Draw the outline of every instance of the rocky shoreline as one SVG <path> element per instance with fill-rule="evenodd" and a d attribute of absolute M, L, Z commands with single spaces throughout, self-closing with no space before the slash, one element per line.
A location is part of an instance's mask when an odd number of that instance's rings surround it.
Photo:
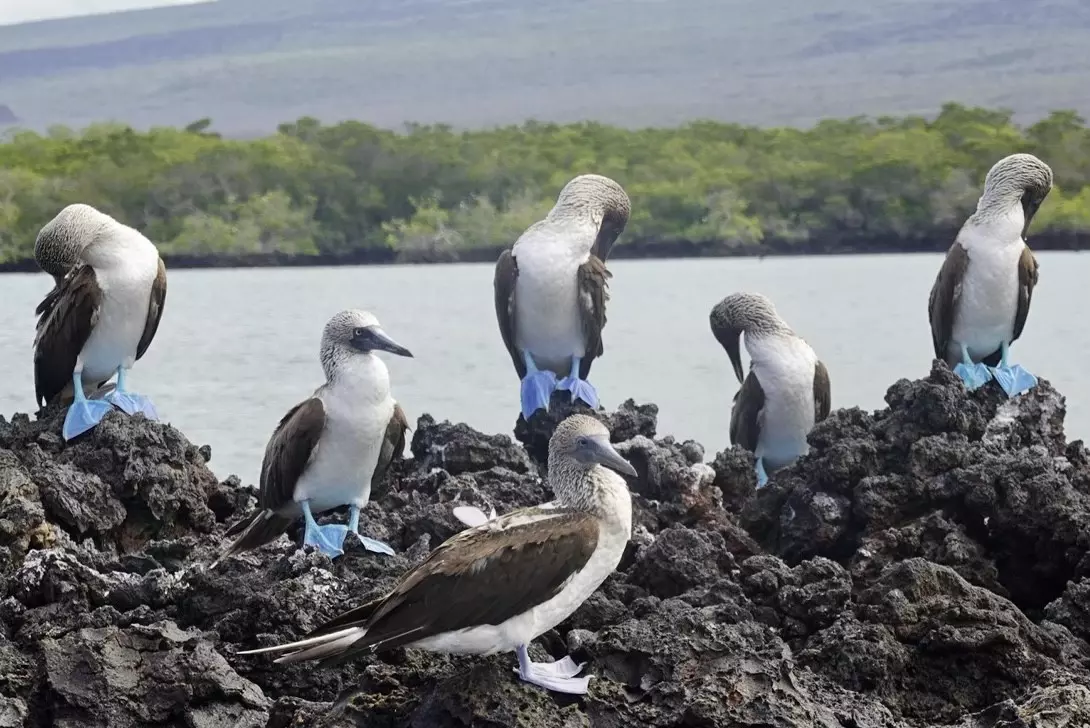
<path fill-rule="evenodd" d="M 1065 442 L 1063 397 L 1047 383 L 1010 403 L 991 385 L 972 394 L 941 364 L 926 379 L 894 383 L 882 411 L 837 410 L 811 434 L 812 453 L 756 491 L 750 455 L 734 448 L 714 455 L 695 443 L 655 437 L 657 407 L 627 402 L 613 413 L 599 413 L 634 466 L 634 535 L 618 571 L 568 621 L 536 642 L 535 649 L 585 660 L 595 678 L 585 699 L 552 694 L 514 680 L 512 655 L 458 658 L 401 650 L 322 670 L 311 665 L 275 666 L 267 656 L 240 657 L 236 651 L 299 637 L 321 621 L 383 592 L 400 573 L 462 527 L 450 511 L 460 503 L 503 512 L 550 499 L 537 465 L 556 419 L 538 417 L 512 439 L 421 416 L 414 429 L 411 452 L 362 514 L 361 528 L 399 551 L 392 559 L 352 548 L 339 560 L 296 550 L 299 533 L 209 570 L 227 525 L 255 506 L 254 490 L 231 478 L 221 484 L 206 466 L 211 454 L 170 426 L 112 413 L 89 435 L 66 446 L 59 435 L 61 413 L 0 421 L 0 726 L 334 727 L 819 726 L 823 728 L 993 728 L 1017 726 L 1072 728 L 1090 723 L 1090 454 L 1081 442 Z"/>

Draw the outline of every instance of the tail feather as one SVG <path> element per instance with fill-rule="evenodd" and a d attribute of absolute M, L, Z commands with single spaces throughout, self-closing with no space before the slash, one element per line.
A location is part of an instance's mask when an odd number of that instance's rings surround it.
<path fill-rule="evenodd" d="M 231 536 L 241 533 L 239 537 L 228 546 L 211 564 L 209 568 L 214 568 L 220 563 L 231 556 L 251 550 L 271 542 L 285 532 L 295 519 L 283 516 L 270 509 L 257 511 L 248 517 L 241 520 L 228 529 L 226 535 Z"/>
<path fill-rule="evenodd" d="M 293 642 L 258 649 L 236 652 L 240 655 L 251 655 L 290 651 L 295 651 L 317 645 L 321 645 L 338 640 L 347 636 L 352 636 L 355 640 L 367 633 L 365 628 L 355 627 L 350 627 L 335 632 L 307 638 Z"/>
<path fill-rule="evenodd" d="M 288 654 L 275 660 L 276 664 L 289 664 L 316 659 L 335 657 L 343 654 L 357 642 L 365 636 L 367 630 L 363 628 L 352 628 L 342 631 L 348 633 L 336 638 L 339 633 L 332 633 L 321 638 L 327 640 L 305 649 Z"/>

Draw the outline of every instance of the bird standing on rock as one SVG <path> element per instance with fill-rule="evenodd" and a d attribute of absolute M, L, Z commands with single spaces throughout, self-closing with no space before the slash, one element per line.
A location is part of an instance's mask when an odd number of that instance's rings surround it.
<path fill-rule="evenodd" d="M 1018 365 L 1009 365 L 1009 347 L 1023 332 L 1038 274 L 1038 265 L 1024 238 L 1035 213 L 1051 190 L 1053 179 L 1052 168 L 1031 154 L 1013 154 L 997 162 L 986 175 L 984 191 L 974 212 L 962 226 L 941 267 L 929 296 L 929 316 L 935 356 L 945 361 L 972 391 L 994 377 L 1009 398 L 1035 387 L 1038 379 Z"/>
<path fill-rule="evenodd" d="M 827 417 L 831 407 L 831 392 L 828 372 L 811 347 L 788 326 L 767 297 L 752 293 L 735 293 L 725 298 L 711 310 L 710 319 L 713 334 L 727 352 L 741 387 L 735 395 L 730 420 L 730 440 L 755 454 L 758 487 L 765 485 L 768 479 L 767 471 L 786 466 L 809 451 L 807 436 L 814 425 Z M 742 334 L 751 362 L 749 374 L 743 378 L 739 341 Z"/>
<path fill-rule="evenodd" d="M 613 471 L 635 476 L 635 469 L 611 447 L 608 429 L 592 417 L 574 414 L 559 425 L 550 440 L 548 479 L 556 498 L 549 504 L 517 510 L 456 534 L 433 551 L 423 563 L 406 573 L 387 595 L 356 608 L 324 624 L 300 641 L 238 653 L 289 652 L 276 662 L 291 663 L 315 659 L 338 662 L 354 655 L 399 647 L 413 647 L 437 652 L 486 655 L 516 650 L 520 679 L 556 692 L 586 694 L 590 677 L 576 677 L 583 668 L 569 657 L 550 663 L 532 663 L 527 650 L 530 642 L 571 615 L 617 567 L 631 534 L 631 496 L 624 480 Z"/>
<path fill-rule="evenodd" d="M 94 427 L 114 405 L 128 414 L 142 413 L 150 419 L 157 419 L 156 409 L 146 397 L 127 390 L 126 373 L 144 355 L 155 336 L 164 307 L 167 284 L 165 267 L 155 246 L 139 232 L 86 205 L 70 206 L 42 229 L 34 253 L 42 269 L 61 279 L 35 310 L 39 317 L 34 345 L 35 390 L 39 405 L 72 398 L 61 432 L 67 441 Z M 116 387 L 101 399 L 88 399 L 87 392 L 94 392 L 117 373 Z"/>
<path fill-rule="evenodd" d="M 240 535 L 212 565 L 232 555 L 269 543 L 285 531 L 301 514 L 305 520 L 304 545 L 314 546 L 331 557 L 343 554 L 343 541 L 351 531 L 368 550 L 393 555 L 393 551 L 387 544 L 358 534 L 359 511 L 368 503 L 373 484 L 384 476 L 395 456 L 402 454 L 408 422 L 402 409 L 391 396 L 388 368 L 374 352 L 383 351 L 410 358 L 413 354 L 388 336 L 371 313 L 349 309 L 333 316 L 325 326 L 319 354 L 327 380 L 311 397 L 291 409 L 281 420 L 267 445 L 261 469 L 258 510 L 229 529 L 227 536 Z M 344 505 L 350 505 L 349 525 L 318 525 L 312 515 Z"/>
<path fill-rule="evenodd" d="M 494 282 L 496 316 L 502 337 L 521 382 L 521 414 L 526 421 L 537 409 L 547 409 L 552 392 L 557 389 L 571 391 L 572 401 L 579 399 L 596 408 L 599 402 L 596 390 L 587 380 L 593 360 L 603 354 L 602 331 L 606 323 L 607 279 L 611 276 L 604 264 L 614 243 L 626 226 L 630 210 L 630 199 L 618 183 L 604 176 L 589 174 L 573 178 L 562 190 L 554 207 L 544 219 L 530 226 L 496 262 Z"/>

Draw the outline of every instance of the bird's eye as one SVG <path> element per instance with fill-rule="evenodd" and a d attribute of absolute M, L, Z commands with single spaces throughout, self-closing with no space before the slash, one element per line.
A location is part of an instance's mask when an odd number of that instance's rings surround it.
<path fill-rule="evenodd" d="M 580 437 L 577 442 L 578 446 L 584 448 L 589 446 L 590 442 L 588 438 L 584 437 Z"/>
<path fill-rule="evenodd" d="M 353 334 L 357 337 L 361 337 L 363 336 L 365 332 L 365 328 L 361 327 L 357 327 L 356 329 L 355 327 Z"/>

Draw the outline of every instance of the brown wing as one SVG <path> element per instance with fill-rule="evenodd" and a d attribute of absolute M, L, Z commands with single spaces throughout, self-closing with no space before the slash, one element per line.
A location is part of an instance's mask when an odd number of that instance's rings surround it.
<path fill-rule="evenodd" d="M 932 335 L 935 357 L 946 361 L 951 366 L 956 364 L 957 360 L 952 361 L 948 360 L 948 351 L 951 340 L 955 314 L 961 292 L 961 285 L 969 260 L 967 251 L 959 242 L 955 242 L 950 248 L 937 276 L 929 297 L 929 318 Z"/>
<path fill-rule="evenodd" d="M 352 644 L 330 649 L 329 644 L 289 655 L 285 663 L 327 656 L 338 662 L 360 652 L 394 648 L 441 633 L 483 625 L 497 625 L 557 595 L 569 578 L 586 565 L 598 544 L 598 521 L 586 514 L 553 510 L 548 518 L 519 524 L 529 514 L 542 512 L 537 508 L 518 510 L 481 526 L 461 532 L 435 549 L 424 562 L 409 572 L 382 602 L 370 602 L 317 628 L 313 636 L 353 626 L 367 626 L 366 634 Z"/>
<path fill-rule="evenodd" d="M 317 446 L 325 424 L 324 405 L 318 397 L 311 397 L 293 408 L 282 418 L 267 445 L 261 468 L 259 504 L 260 509 L 276 510 L 292 501 L 295 485 L 307 466 Z"/>
<path fill-rule="evenodd" d="M 144 330 L 137 348 L 136 359 L 139 360 L 144 354 L 155 336 L 162 315 L 167 289 L 166 271 L 164 262 L 160 258 L 157 275 L 152 285 L 147 317 Z"/>
<path fill-rule="evenodd" d="M 730 428 L 730 439 L 732 444 L 740 445 L 747 450 L 755 453 L 760 433 L 760 414 L 764 404 L 764 396 L 763 389 L 752 369 L 746 377 L 735 396 L 731 413 Z"/>
<path fill-rule="evenodd" d="M 1038 281 L 1039 270 L 1037 262 L 1030 248 L 1025 246 L 1019 261 L 1019 287 L 1018 302 L 1013 333 L 1012 342 L 1018 339 L 1022 334 L 1028 314 L 1034 289 Z"/>
<path fill-rule="evenodd" d="M 822 362 L 818 361 L 815 364 L 814 384 L 815 422 L 820 422 L 828 416 L 831 410 L 831 385 L 828 372 L 826 368 Z"/>
<path fill-rule="evenodd" d="M 71 380 L 77 359 L 87 341 L 98 318 L 101 304 L 101 292 L 93 269 L 86 265 L 80 265 L 72 270 L 43 300 L 34 311 L 39 315 L 34 346 L 35 395 L 40 406 L 52 401 L 65 390 Z"/>
<path fill-rule="evenodd" d="M 580 365 L 580 377 L 584 379 L 588 378 L 593 360 L 604 353 L 602 338 L 602 331 L 606 323 L 606 303 L 609 299 L 607 282 L 611 275 L 600 258 L 591 254 L 588 260 L 578 270 L 579 303 L 585 343 L 585 353 Z"/>
<path fill-rule="evenodd" d="M 375 497 L 381 493 L 381 486 L 393 461 L 403 457 L 405 442 L 405 433 L 410 427 L 406 416 L 400 405 L 395 403 L 393 414 L 387 428 L 371 483 L 371 498 Z"/>
<path fill-rule="evenodd" d="M 494 284 L 495 310 L 501 335 L 520 379 L 526 376 L 525 364 L 515 344 L 515 286 L 518 276 L 517 262 L 511 250 L 505 250 L 500 256 L 495 267 Z"/>

